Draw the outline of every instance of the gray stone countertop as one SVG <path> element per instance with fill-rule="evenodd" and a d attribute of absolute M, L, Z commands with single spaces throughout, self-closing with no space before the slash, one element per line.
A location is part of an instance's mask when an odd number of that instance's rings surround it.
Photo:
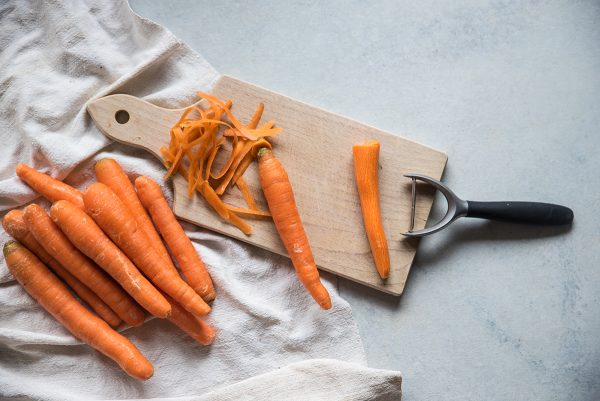
<path fill-rule="evenodd" d="M 544 228 L 462 220 L 441 233 L 423 239 L 403 297 L 395 298 L 341 279 L 340 292 L 351 303 L 371 366 L 403 371 L 405 400 L 600 400 L 600 84 L 600 1 L 529 1 L 339 1 L 190 1 L 130 0 L 134 11 L 163 25 L 205 57 L 219 71 L 443 150 L 450 156 L 443 180 L 463 198 L 481 200 L 536 200 L 564 204 L 575 210 L 575 222 L 571 229 Z M 444 202 L 436 202 L 433 218 L 442 216 Z"/>

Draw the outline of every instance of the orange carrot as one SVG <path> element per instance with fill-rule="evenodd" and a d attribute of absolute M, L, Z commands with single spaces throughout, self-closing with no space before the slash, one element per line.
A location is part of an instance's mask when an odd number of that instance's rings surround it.
<path fill-rule="evenodd" d="M 127 257 L 102 231 L 88 215 L 67 201 L 57 201 L 51 208 L 51 217 L 73 244 L 84 254 L 93 260 L 105 271 L 115 279 L 117 283 L 143 307 L 152 314 L 162 318 L 168 316 L 171 308 L 168 302 L 148 280 L 144 277 Z"/>
<path fill-rule="evenodd" d="M 112 327 L 116 327 L 121 323 L 121 319 L 90 289 L 65 269 L 53 258 L 48 254 L 32 235 L 27 228 L 23 218 L 23 214 L 20 210 L 14 209 L 7 213 L 3 219 L 3 226 L 6 232 L 27 248 L 49 267 L 84 301 L 103 319 Z"/>
<path fill-rule="evenodd" d="M 67 270 L 85 284 L 116 312 L 122 320 L 133 326 L 141 325 L 144 320 L 144 312 L 127 294 L 124 290 L 86 257 L 74 247 L 61 231 L 52 221 L 48 215 L 39 205 L 31 204 L 24 209 L 24 219 L 28 229 L 43 248 Z"/>
<path fill-rule="evenodd" d="M 85 208 L 102 229 L 145 275 L 160 289 L 171 296 L 190 312 L 198 316 L 203 316 L 209 312 L 210 308 L 199 295 L 176 274 L 172 270 L 165 268 L 165 262 L 154 248 L 148 246 L 149 239 L 144 232 L 138 229 L 137 223 L 129 210 L 112 190 L 102 183 L 94 183 L 83 193 Z"/>
<path fill-rule="evenodd" d="M 263 148 L 258 151 L 259 163 L 259 176 L 261 185 L 276 228 L 301 281 L 318 304 L 324 309 L 328 309 L 332 306 L 329 294 L 321 282 L 311 248 L 297 209 L 291 184 L 283 166 L 268 148 Z"/>
<path fill-rule="evenodd" d="M 165 240 L 180 268 L 188 284 L 207 302 L 212 301 L 215 297 L 215 292 L 212 281 L 204 263 L 180 225 L 169 206 L 158 184 L 148 177 L 140 176 L 135 181 L 135 185 L 139 198 L 144 206 L 149 212 L 154 223 Z"/>
<path fill-rule="evenodd" d="M 104 321 L 91 313 L 76 300 L 58 278 L 51 273 L 31 252 L 17 242 L 9 240 L 4 246 L 3 251 L 7 265 L 13 276 L 34 299 L 48 312 L 76 337 L 118 363 L 125 372 L 138 379 L 147 380 L 153 375 L 153 366 L 129 340 L 109 327 Z"/>
<path fill-rule="evenodd" d="M 362 210 L 363 220 L 370 246 L 377 270 L 381 278 L 385 279 L 389 276 L 390 266 L 390 260 L 387 242 L 381 217 L 379 200 L 378 177 L 378 166 L 380 146 L 379 141 L 369 141 L 368 143 L 353 146 L 354 166 L 355 176 Z"/>
<path fill-rule="evenodd" d="M 215 336 L 215 332 L 214 328 L 204 321 L 196 317 L 186 310 L 177 302 L 164 293 L 163 294 L 172 305 L 172 313 L 167 319 L 199 343 L 203 345 L 208 345 L 212 343 Z"/>
<path fill-rule="evenodd" d="M 52 202 L 63 199 L 68 200 L 83 210 L 84 208 L 83 200 L 80 191 L 64 183 L 34 169 L 20 162 L 16 167 L 16 172 L 20 179 L 26 183 L 45 198 Z"/>
<path fill-rule="evenodd" d="M 172 268 L 175 273 L 175 268 L 172 263 L 170 256 L 147 213 L 137 196 L 134 187 L 123 169 L 118 162 L 113 159 L 106 158 L 97 162 L 95 166 L 95 171 L 98 181 L 106 185 L 115 192 L 115 193 L 128 208 L 135 217 L 138 226 L 145 232 L 149 239 L 150 243 L 165 260 L 165 264 L 168 268 Z"/>

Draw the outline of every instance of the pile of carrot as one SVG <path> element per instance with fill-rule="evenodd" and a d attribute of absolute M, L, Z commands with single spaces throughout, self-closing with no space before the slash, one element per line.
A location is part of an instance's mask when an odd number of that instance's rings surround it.
<path fill-rule="evenodd" d="M 35 204 L 7 213 L 3 220 L 4 230 L 16 240 L 4 244 L 4 254 L 9 270 L 29 294 L 75 336 L 118 363 L 129 375 L 145 381 L 152 376 L 154 368 L 132 342 L 114 330 L 124 323 L 133 326 L 143 325 L 147 313 L 168 320 L 200 344 L 210 345 L 215 337 L 215 329 L 202 319 L 211 311 L 210 302 L 216 298 L 215 287 L 204 263 L 175 217 L 158 184 L 147 177 L 137 177 L 134 186 L 120 165 L 114 159 L 102 159 L 94 165 L 97 181 L 83 192 L 23 164 L 17 164 L 16 173 L 27 184 L 52 203 L 49 212 Z M 178 172 L 187 179 L 189 196 L 199 193 L 221 217 L 250 236 L 252 229 L 241 217 L 271 217 L 301 282 L 319 305 L 325 309 L 331 308 L 331 299 L 321 281 L 307 236 L 302 224 L 289 178 L 282 164 L 275 156 L 267 138 L 282 131 L 270 121 L 258 127 L 265 106 L 261 103 L 247 124 L 243 126 L 231 111 L 232 103 L 201 92 L 209 107 L 205 109 L 194 107 L 186 110 L 171 130 L 171 142 L 162 149 L 168 177 Z M 269 211 L 261 211 L 242 176 L 251 163 L 257 159 L 260 182 Z M 237 207 L 224 202 L 221 197 L 231 186 L 237 186 L 244 198 L 248 207 Z M 228 152 L 228 157 L 219 171 L 212 171 L 219 152 Z"/>
<path fill-rule="evenodd" d="M 174 216 L 159 186 L 148 177 L 138 177 L 135 187 L 116 160 L 102 159 L 95 165 L 97 181 L 83 192 L 23 164 L 17 164 L 17 176 L 53 204 L 48 212 L 35 203 L 22 210 L 12 210 L 3 217 L 4 230 L 16 240 L 4 244 L 4 255 L 9 269 L 15 278 L 35 300 L 75 336 L 118 363 L 125 372 L 138 379 L 147 380 L 153 375 L 154 367 L 132 342 L 115 330 L 123 323 L 133 326 L 143 325 L 147 314 L 166 319 L 202 345 L 211 345 L 215 336 L 215 329 L 202 319 L 212 310 L 208 303 L 215 299 L 215 289 L 205 265 Z M 181 276 L 167 249 L 171 252 L 182 272 Z"/>

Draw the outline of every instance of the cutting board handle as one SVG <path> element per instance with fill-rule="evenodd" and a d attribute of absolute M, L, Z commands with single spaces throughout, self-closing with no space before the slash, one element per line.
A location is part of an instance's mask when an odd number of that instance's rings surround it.
<path fill-rule="evenodd" d="M 87 110 L 97 125 L 104 134 L 113 140 L 145 149 L 150 152 L 156 157 L 161 159 L 160 148 L 168 143 L 168 133 L 173 125 L 178 120 L 185 109 L 168 109 L 157 106 L 134 96 L 122 94 L 111 95 L 89 102 L 87 106 Z M 192 106 L 198 105 L 201 101 Z"/>

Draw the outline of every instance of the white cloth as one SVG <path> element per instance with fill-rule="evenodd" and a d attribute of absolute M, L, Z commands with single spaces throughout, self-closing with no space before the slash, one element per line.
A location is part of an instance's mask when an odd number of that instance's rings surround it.
<path fill-rule="evenodd" d="M 209 321 L 219 330 L 214 345 L 202 347 L 168 322 L 153 318 L 140 327 L 122 330 L 155 365 L 155 376 L 145 383 L 128 377 L 111 361 L 75 339 L 41 308 L 14 282 L 2 258 L 0 265 L 0 397 L 55 400 L 110 399 L 313 399 L 399 399 L 401 375 L 367 368 L 363 349 L 349 305 L 337 294 L 335 277 L 323 275 L 334 305 L 331 311 L 320 310 L 298 281 L 288 259 L 184 223 L 185 229 L 208 265 L 218 293 Z M 93 163 L 107 155 L 118 160 L 133 177 L 144 174 L 160 181 L 164 171 L 160 163 L 145 152 L 111 142 L 99 132 L 85 111 L 85 101 L 111 93 L 128 93 L 167 107 L 182 107 L 192 102 L 195 91 L 209 90 L 219 75 L 209 64 L 163 28 L 134 14 L 124 1 L 25 1 L 17 0 L 0 3 L 0 218 L 8 210 L 34 200 L 48 206 L 14 176 L 15 163 L 24 162 L 83 190 L 93 179 Z M 166 183 L 162 188 L 170 197 L 173 191 Z M 9 238 L 2 230 L 0 237 L 3 243 Z"/>

